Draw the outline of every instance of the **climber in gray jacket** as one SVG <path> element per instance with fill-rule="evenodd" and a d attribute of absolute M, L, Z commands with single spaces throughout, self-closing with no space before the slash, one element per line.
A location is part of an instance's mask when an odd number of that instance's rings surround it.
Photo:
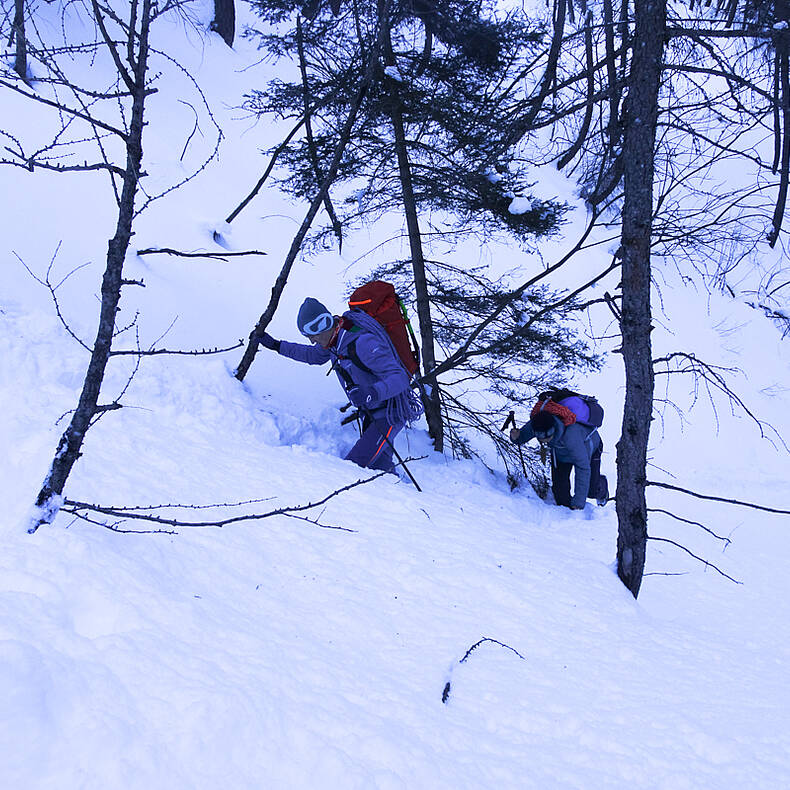
<path fill-rule="evenodd" d="M 510 433 L 510 439 L 519 446 L 534 438 L 550 450 L 552 462 L 552 490 L 556 504 L 574 509 L 582 509 L 588 497 L 595 498 L 600 506 L 608 500 L 608 483 L 605 476 L 600 474 L 600 466 L 603 443 L 595 427 L 575 422 L 566 427 L 560 418 L 546 411 L 538 411 L 522 429 L 513 428 Z M 574 492 L 572 498 L 570 492 L 570 471 L 574 470 Z"/>

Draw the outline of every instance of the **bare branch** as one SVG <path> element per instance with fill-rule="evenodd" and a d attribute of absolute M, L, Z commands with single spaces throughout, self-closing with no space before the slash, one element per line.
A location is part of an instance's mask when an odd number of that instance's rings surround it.
<path fill-rule="evenodd" d="M 715 532 L 701 523 L 681 517 L 667 510 L 659 508 L 647 508 L 647 512 L 652 512 L 664 514 L 683 523 L 699 527 L 700 528 L 715 538 L 723 542 L 728 546 L 731 542 L 730 538 L 716 534 Z"/>
<path fill-rule="evenodd" d="M 199 356 L 212 355 L 224 353 L 241 348 L 244 344 L 244 340 L 239 340 L 239 342 L 231 346 L 222 348 L 186 350 L 155 349 L 141 350 L 114 350 L 110 352 L 110 356 L 136 356 L 141 357 L 159 355 L 176 355 Z"/>
<path fill-rule="evenodd" d="M 749 508 L 761 511 L 766 512 L 784 515 L 790 515 L 790 510 L 779 509 L 735 499 L 710 495 L 701 494 L 691 490 L 665 483 L 653 481 L 647 481 L 646 485 L 672 490 L 686 494 L 696 498 L 711 501 L 715 501 Z"/>
<path fill-rule="evenodd" d="M 53 286 L 50 280 L 50 274 L 62 242 L 59 242 L 53 256 L 47 271 L 46 278 L 43 280 L 33 273 L 32 271 L 17 253 L 12 251 L 14 255 L 34 280 L 48 289 L 54 304 L 57 317 L 68 334 L 81 346 L 90 353 L 91 349 L 81 338 L 79 338 L 66 321 L 60 309 L 60 305 L 56 293 L 57 289 L 65 283 L 72 274 L 89 265 L 88 262 L 77 267 L 67 274 L 57 285 Z"/>
<path fill-rule="evenodd" d="M 179 102 L 189 107 L 193 112 L 195 117 L 194 120 L 194 126 L 185 143 L 179 161 L 183 161 L 184 157 L 186 154 L 189 144 L 194 136 L 199 130 L 199 117 L 197 112 L 192 104 L 183 100 L 179 99 Z"/>
<path fill-rule="evenodd" d="M 695 381 L 701 379 L 710 393 L 710 385 L 726 396 L 730 404 L 738 407 L 753 420 L 758 427 L 761 437 L 766 438 L 765 427 L 770 427 L 787 450 L 789 449 L 779 433 L 769 424 L 762 421 L 748 408 L 744 402 L 729 386 L 724 377 L 723 373 L 734 373 L 735 369 L 711 365 L 699 359 L 693 354 L 682 352 L 674 352 L 663 357 L 654 359 L 653 363 L 654 367 L 661 362 L 667 366 L 667 371 L 655 371 L 653 375 L 670 375 L 674 373 L 692 373 L 695 377 Z M 671 363 L 680 363 L 686 366 L 673 370 L 669 369 Z"/>
<path fill-rule="evenodd" d="M 112 402 L 114 403 L 103 405 L 97 405 L 95 410 L 95 414 L 101 414 L 110 411 L 118 410 L 122 408 L 121 404 L 117 402 Z"/>
<path fill-rule="evenodd" d="M 513 648 L 495 639 L 485 637 L 481 639 L 470 647 L 459 661 L 459 663 L 463 663 L 468 659 L 472 652 L 482 644 L 488 642 L 498 645 L 511 651 L 521 659 L 526 661 L 526 658 Z"/>
<path fill-rule="evenodd" d="M 26 98 L 56 109 L 60 112 L 67 114 L 85 121 L 91 125 L 102 129 L 118 136 L 125 142 L 127 141 L 127 136 L 126 132 L 103 122 L 84 113 L 69 107 L 59 102 L 53 101 L 34 93 L 23 90 L 16 84 L 7 82 L 6 80 L 0 79 L 0 86 L 8 88 L 20 94 Z"/>
<path fill-rule="evenodd" d="M 123 519 L 140 520 L 177 528 L 201 528 L 212 527 L 221 528 L 230 524 L 260 520 L 279 515 L 292 516 L 318 507 L 345 492 L 383 476 L 387 472 L 380 472 L 370 477 L 361 479 L 335 490 L 316 502 L 279 508 L 261 514 L 246 514 L 213 521 L 184 521 L 152 515 L 148 513 L 130 511 L 129 509 L 106 506 L 66 499 L 60 509 L 80 517 L 81 511 L 87 511 Z M 357 531 L 343 527 L 323 527 L 351 532 Z"/>
<path fill-rule="evenodd" d="M 8 159 L 0 159 L 0 165 L 4 164 L 21 168 L 33 172 L 35 168 L 59 172 L 75 172 L 108 171 L 122 177 L 125 175 L 124 169 L 110 163 L 102 162 L 89 164 L 85 163 L 81 165 L 73 165 L 53 164 L 43 160 L 32 158 L 24 158 L 21 154 L 6 147 L 5 149 L 15 156 L 19 157 L 19 161 Z"/>
<path fill-rule="evenodd" d="M 94 16 L 108 50 L 116 66 L 116 69 L 126 85 L 129 92 L 133 95 L 138 87 L 132 76 L 121 60 L 115 45 L 107 30 L 102 12 L 96 0 L 92 0 L 92 5 Z M 130 61 L 130 65 L 134 66 L 131 56 L 132 57 L 134 36 L 128 35 Z M 134 31 L 136 26 L 134 18 L 129 28 L 129 31 Z M 132 6 L 133 10 L 137 7 L 133 2 Z"/>
<path fill-rule="evenodd" d="M 217 131 L 217 136 L 213 149 L 199 167 L 195 168 L 189 175 L 155 195 L 149 196 L 135 212 L 136 217 L 148 208 L 150 204 L 162 198 L 193 180 L 208 167 L 211 162 L 217 157 L 221 143 L 224 137 L 222 130 L 212 112 L 211 107 L 203 91 L 195 78 L 181 63 L 164 51 L 150 47 L 148 51 L 165 59 L 183 74 L 191 83 L 195 91 L 200 97 L 205 111 Z"/>
<path fill-rule="evenodd" d="M 724 577 L 736 584 L 741 585 L 744 583 L 737 580 L 723 571 L 713 563 L 697 555 L 681 544 L 673 540 L 661 537 L 657 537 L 649 535 L 647 539 L 650 540 L 668 543 L 675 546 L 702 563 L 707 567 L 710 567 Z"/>
<path fill-rule="evenodd" d="M 147 248 L 137 251 L 138 256 L 157 254 L 166 254 L 174 256 L 189 258 L 206 258 L 226 261 L 227 258 L 254 255 L 263 256 L 269 254 L 265 252 L 255 250 L 232 252 L 184 252 L 169 248 Z"/>
<path fill-rule="evenodd" d="M 495 644 L 510 651 L 522 660 L 526 660 L 526 658 L 516 650 L 510 646 L 498 640 L 486 637 L 479 640 L 470 647 L 459 661 L 459 665 L 465 663 L 474 650 L 475 650 L 481 645 L 488 642 Z M 442 697 L 442 702 L 446 704 L 451 691 L 451 683 L 449 679 L 444 686 Z"/>

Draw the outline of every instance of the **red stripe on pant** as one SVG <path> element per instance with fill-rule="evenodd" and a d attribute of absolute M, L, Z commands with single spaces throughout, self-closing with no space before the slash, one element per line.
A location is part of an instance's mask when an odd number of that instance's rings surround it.
<path fill-rule="evenodd" d="M 383 438 L 376 451 L 369 461 L 369 464 L 373 462 L 379 454 L 387 442 L 394 426 L 390 426 Z"/>

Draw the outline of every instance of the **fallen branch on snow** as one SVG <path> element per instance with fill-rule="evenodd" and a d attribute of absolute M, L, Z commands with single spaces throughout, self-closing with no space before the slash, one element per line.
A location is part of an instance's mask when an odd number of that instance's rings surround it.
<path fill-rule="evenodd" d="M 147 249 L 137 250 L 137 255 L 141 256 L 155 254 L 166 254 L 179 257 L 190 258 L 205 258 L 225 261 L 231 257 L 239 257 L 253 255 L 264 256 L 269 253 L 255 250 L 232 252 L 202 252 L 192 253 L 180 251 L 170 248 L 145 248 Z"/>
<path fill-rule="evenodd" d="M 465 663 L 473 651 L 485 642 L 490 642 L 511 651 L 522 660 L 526 660 L 526 658 L 513 648 L 506 644 L 492 638 L 484 637 L 472 645 L 458 662 L 460 664 Z M 446 704 L 450 694 L 451 688 L 451 683 L 449 679 L 444 686 L 442 697 L 442 702 Z"/>
<path fill-rule="evenodd" d="M 66 499 L 60 509 L 84 521 L 118 532 L 140 532 L 135 530 L 120 529 L 118 525 L 127 520 L 140 520 L 171 528 L 170 530 L 161 529 L 144 531 L 148 533 L 175 534 L 175 528 L 205 528 L 210 527 L 221 528 L 234 523 L 259 520 L 280 515 L 310 522 L 321 528 L 352 532 L 357 530 L 345 527 L 322 524 L 317 520 L 298 514 L 318 507 L 341 494 L 356 487 L 369 483 L 387 473 L 380 472 L 370 477 L 361 479 L 334 491 L 317 501 L 305 504 L 282 507 L 264 513 L 240 515 L 218 520 L 188 521 L 154 515 L 150 512 L 143 512 L 146 508 L 123 506 L 107 506 Z M 216 507 L 229 507 L 229 505 L 156 505 L 148 507 L 148 511 L 165 508 L 185 508 L 198 509 Z M 120 519 L 112 524 L 87 517 L 86 512 L 99 514 Z"/>

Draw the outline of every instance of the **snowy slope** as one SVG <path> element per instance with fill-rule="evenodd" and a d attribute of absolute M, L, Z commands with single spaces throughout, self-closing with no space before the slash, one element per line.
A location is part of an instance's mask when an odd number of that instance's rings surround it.
<path fill-rule="evenodd" d="M 85 263 L 58 292 L 62 309 L 77 335 L 92 342 L 103 256 L 114 223 L 105 185 L 96 177 L 3 172 L 0 275 L 0 492 L 5 516 L 0 524 L 0 786 L 19 788 L 784 788 L 790 783 L 790 733 L 786 676 L 790 660 L 787 517 L 698 500 L 650 488 L 650 505 L 705 524 L 731 543 L 658 512 L 651 516 L 651 533 L 678 541 L 743 584 L 736 585 L 668 543 L 650 543 L 647 573 L 643 588 L 635 602 L 613 572 L 617 527 L 612 506 L 563 513 L 473 464 L 431 454 L 422 425 L 398 439 L 422 488 L 387 477 L 357 486 L 310 514 L 320 525 L 282 516 L 167 534 L 119 534 L 60 515 L 54 526 L 28 536 L 25 520 L 80 387 L 87 355 L 56 319 L 48 291 L 30 277 L 16 256 L 42 278 L 57 247 L 53 282 Z M 339 389 L 320 371 L 261 352 L 243 386 L 229 375 L 239 352 L 216 357 L 155 357 L 144 361 L 118 410 L 92 428 L 66 491 L 71 499 L 123 506 L 165 504 L 224 506 L 170 510 L 185 520 L 225 518 L 313 501 L 368 475 L 340 459 L 355 437 L 338 423 Z M 243 40 L 233 51 L 180 23 L 167 32 L 168 49 L 200 84 L 225 135 L 217 164 L 143 213 L 133 245 L 217 250 L 210 233 L 220 227 L 231 249 L 264 249 L 268 256 L 218 262 L 129 255 L 126 275 L 147 284 L 124 293 L 123 314 L 140 313 L 141 344 L 151 344 L 177 319 L 160 345 L 169 348 L 225 346 L 245 337 L 262 309 L 302 211 L 269 191 L 228 229 L 220 223 L 257 179 L 267 132 L 235 110 L 252 74 L 263 80 L 267 67 Z M 681 410 L 659 404 L 653 435 L 651 479 L 787 510 L 790 499 L 786 450 L 777 435 L 715 396 L 715 410 L 688 377 L 672 377 L 668 396 Z M 733 385 L 753 412 L 790 438 L 790 352 L 773 325 L 756 310 L 694 288 L 666 264 L 659 285 L 653 348 L 657 357 L 682 349 L 716 365 L 742 368 Z M 346 286 L 341 275 L 372 242 L 362 237 L 298 264 L 271 332 L 294 340 L 294 311 L 308 293 L 339 307 Z M 178 160 L 194 115 L 176 102 L 183 85 L 152 99 L 146 160 L 151 182 L 166 188 L 186 166 Z M 619 358 L 612 354 L 603 372 L 583 384 L 607 405 L 604 469 L 612 481 L 623 382 Z M 108 399 L 124 389 L 131 364 L 113 362 L 105 387 Z M 209 125 L 202 125 L 194 161 L 212 147 Z M 19 106 L 3 94 L 0 115 Z"/>

